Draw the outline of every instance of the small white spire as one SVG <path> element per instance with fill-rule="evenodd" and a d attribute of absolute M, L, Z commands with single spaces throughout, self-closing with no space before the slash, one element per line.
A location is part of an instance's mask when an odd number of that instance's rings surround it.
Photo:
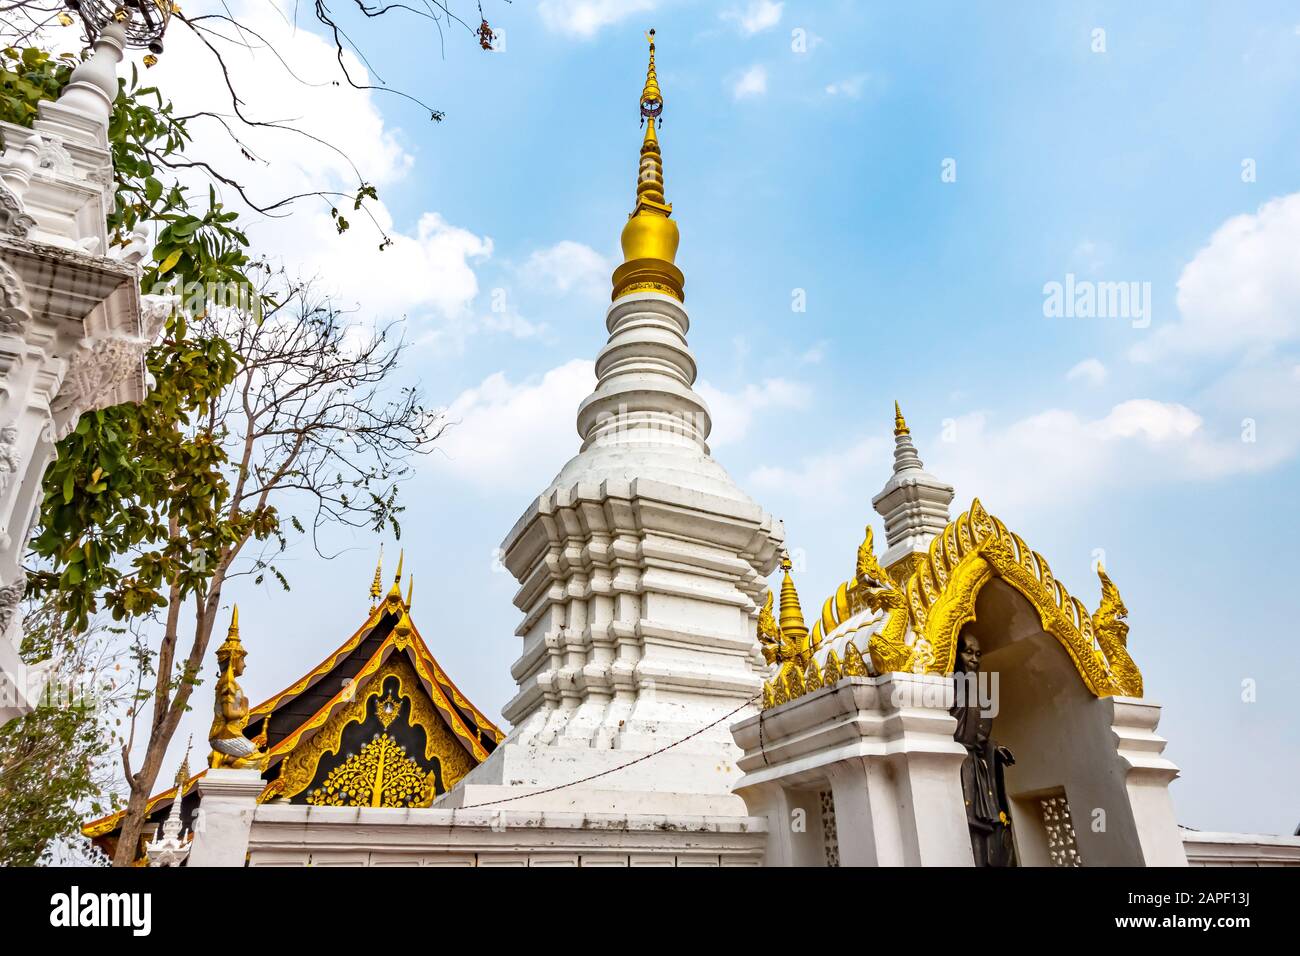
<path fill-rule="evenodd" d="M 168 815 L 161 827 L 156 831 L 154 840 L 146 842 L 145 851 L 149 866 L 179 866 L 187 857 L 190 850 L 190 841 L 182 830 L 181 812 L 185 785 L 188 779 L 189 771 L 188 759 L 192 742 L 192 735 L 187 745 L 186 755 L 177 774 L 176 791 Z"/>
<path fill-rule="evenodd" d="M 933 538 L 941 533 L 950 521 L 949 507 L 954 495 L 954 489 L 925 470 L 900 409 L 896 402 L 894 467 L 892 474 L 882 490 L 872 501 L 874 509 L 884 518 L 887 549 L 880 562 L 888 570 L 910 554 L 925 552 Z"/>

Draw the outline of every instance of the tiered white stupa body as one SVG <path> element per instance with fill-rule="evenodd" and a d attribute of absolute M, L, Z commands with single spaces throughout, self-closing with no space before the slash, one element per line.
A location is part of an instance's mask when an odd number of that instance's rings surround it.
<path fill-rule="evenodd" d="M 767 669 L 756 643 L 756 619 L 783 536 L 782 526 L 738 488 L 707 447 L 711 424 L 707 404 L 693 389 L 697 366 L 686 340 L 690 320 L 682 301 L 683 276 L 673 263 L 678 233 L 663 195 L 662 162 L 654 126 L 663 104 L 654 73 L 652 42 L 650 69 L 641 104 L 648 125 L 642 149 L 637 206 L 622 234 L 625 262 L 614 274 L 614 298 L 605 318 L 610 338 L 596 361 L 597 387 L 578 408 L 577 425 L 582 447 L 524 513 L 504 542 L 505 564 L 521 584 L 514 601 L 522 612 L 523 653 L 511 669 L 520 689 L 502 711 L 515 727 L 505 742 L 442 803 L 463 806 L 565 784 L 593 774 L 605 774 L 585 785 L 556 793 L 542 805 L 599 809 L 613 804 L 597 794 L 617 790 L 622 810 L 744 814 L 744 805 L 731 791 L 738 752 L 729 729 L 759 695 Z M 671 750 L 629 767 L 607 772 L 673 743 Z"/>

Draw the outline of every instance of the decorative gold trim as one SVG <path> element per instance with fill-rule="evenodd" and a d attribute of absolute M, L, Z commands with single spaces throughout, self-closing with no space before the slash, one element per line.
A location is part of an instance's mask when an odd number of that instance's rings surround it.
<path fill-rule="evenodd" d="M 366 719 L 369 701 L 384 693 L 383 686 L 390 677 L 396 677 L 399 685 L 398 700 L 405 698 L 411 701 L 410 723 L 422 727 L 426 736 L 425 760 L 437 758 L 441 767 L 444 789 L 449 789 L 473 767 L 474 763 L 435 711 L 427 694 L 417 693 L 425 687 L 408 658 L 402 654 L 395 654 L 375 670 L 363 689 L 325 720 L 317 734 L 292 750 L 282 763 L 279 779 L 264 790 L 263 800 L 276 796 L 289 800 L 307 788 L 315 777 L 320 760 L 328 753 L 338 753 L 344 731 L 353 723 L 361 723 Z"/>
<path fill-rule="evenodd" d="M 813 628 L 813 641 L 818 642 L 862 608 L 889 611 L 884 627 L 869 638 L 867 648 L 874 674 L 894 672 L 950 674 L 955 666 L 957 637 L 963 625 L 975 618 L 975 601 L 983 585 L 997 576 L 1032 603 L 1044 629 L 1063 646 L 1089 691 L 1099 697 L 1116 695 L 1142 697 L 1142 675 L 1127 650 L 1127 610 L 1115 585 L 1100 565 L 1101 602 L 1093 615 L 1053 575 L 1046 560 L 974 499 L 970 507 L 931 541 L 928 552 L 899 560 L 888 570 L 895 573 L 906 560 L 915 567 L 904 583 L 895 584 L 895 575 L 882 570 L 873 552 L 870 527 L 860 548 L 854 579 L 842 584 L 824 606 L 821 618 Z M 817 682 L 816 669 L 795 658 L 772 653 L 778 646 L 764 630 L 772 628 L 770 592 L 765 616 L 760 614 L 760 641 L 769 662 L 781 665 L 773 679 L 764 686 L 763 707 L 775 706 L 804 694 Z M 829 654 L 820 674 L 820 686 L 830 686 L 841 677 L 868 672 L 857 647 L 850 641 L 845 644 L 843 664 Z"/>
<path fill-rule="evenodd" d="M 300 679 L 255 707 L 250 712 L 250 720 L 273 712 L 286 698 L 299 695 L 304 691 L 317 679 L 332 670 L 344 656 L 356 648 L 382 617 L 385 610 L 385 605 L 381 604 L 370 612 L 362 626 L 340 646 L 323 661 Z"/>
<path fill-rule="evenodd" d="M 93 839 L 110 833 L 118 827 L 126 812 L 124 808 L 82 825 L 81 831 L 84 836 Z M 146 803 L 145 814 L 146 818 L 158 808 L 160 803 L 174 799 L 178 788 L 174 786 L 150 798 Z M 187 793 L 195 782 L 204 776 L 208 770 L 205 769 L 185 780 L 184 789 Z"/>
<path fill-rule="evenodd" d="M 1070 657 L 1089 691 L 1099 697 L 1118 695 L 1142 697 L 1142 677 L 1126 648 L 1127 627 L 1123 619 L 1127 613 L 1117 589 L 1099 566 L 1103 600 L 1094 615 L 1054 577 L 1045 558 L 1032 550 L 977 500 L 931 542 L 926 561 L 906 583 L 907 607 L 893 612 L 886 630 L 872 637 L 869 648 L 875 670 L 947 674 L 954 668 L 957 638 L 962 626 L 975 618 L 974 604 L 980 590 L 993 576 L 1001 578 L 1034 605 L 1044 630 L 1057 639 Z M 917 638 L 909 647 L 904 638 L 908 625 Z"/>

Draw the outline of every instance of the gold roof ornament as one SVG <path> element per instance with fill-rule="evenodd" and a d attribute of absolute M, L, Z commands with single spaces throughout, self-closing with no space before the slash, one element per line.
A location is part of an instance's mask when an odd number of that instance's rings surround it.
<path fill-rule="evenodd" d="M 906 423 L 898 401 L 896 399 L 895 404 L 895 426 L 894 433 L 895 437 L 910 434 L 910 430 Z"/>
<path fill-rule="evenodd" d="M 377 605 L 382 594 L 382 574 L 383 546 L 381 542 L 378 559 L 370 589 L 370 595 L 372 608 Z"/>
<path fill-rule="evenodd" d="M 387 595 L 386 600 L 389 604 L 398 605 L 402 604 L 401 582 L 403 570 L 404 556 L 404 549 L 399 552 L 399 560 L 394 578 L 394 582 Z"/>
<path fill-rule="evenodd" d="M 216 655 L 219 665 L 224 669 L 228 666 L 229 662 L 233 657 L 237 657 L 241 660 L 247 655 L 240 640 L 238 604 L 233 606 L 232 615 L 226 638 L 216 651 Z"/>
<path fill-rule="evenodd" d="M 781 565 L 784 575 L 781 589 L 779 622 L 782 635 L 792 642 L 799 651 L 805 653 L 810 649 L 808 643 L 809 631 L 805 623 L 798 595 L 790 573 L 792 566 L 788 553 L 783 553 Z"/>
<path fill-rule="evenodd" d="M 645 132 L 641 148 L 635 206 L 622 232 L 621 241 L 625 261 L 614 271 L 612 299 L 639 292 L 658 292 L 684 302 L 684 276 L 674 263 L 680 239 L 677 224 L 671 219 L 672 207 L 665 197 L 662 155 L 655 127 L 661 122 L 664 100 L 657 79 L 655 64 L 655 32 L 652 28 L 646 35 L 649 46 L 649 62 L 639 106 Z"/>
<path fill-rule="evenodd" d="M 244 671 L 245 652 L 240 641 L 237 604 L 233 610 L 227 637 L 216 652 L 220 674 L 215 688 L 214 717 L 208 737 L 212 750 L 209 760 L 209 768 L 265 769 L 268 755 L 245 735 L 250 710 L 248 700 L 237 681 Z"/>
<path fill-rule="evenodd" d="M 187 747 L 181 764 L 178 770 L 175 782 L 177 787 L 177 800 L 184 796 L 184 788 L 190 776 L 189 759 L 194 735 L 190 734 L 187 743 Z"/>

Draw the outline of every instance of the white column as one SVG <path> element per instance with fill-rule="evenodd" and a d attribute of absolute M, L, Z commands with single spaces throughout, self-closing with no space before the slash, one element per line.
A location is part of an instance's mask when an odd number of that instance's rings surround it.
<path fill-rule="evenodd" d="M 246 865 L 250 835 L 259 795 L 265 786 L 260 770 L 252 769 L 223 769 L 208 769 L 198 783 L 200 803 L 193 827 L 194 837 L 188 861 L 188 866 L 225 867 L 242 867 Z"/>
<path fill-rule="evenodd" d="M 1105 700 L 1111 711 L 1111 726 L 1116 738 L 1118 756 L 1128 769 L 1124 779 L 1128 813 L 1136 830 L 1141 859 L 1134 859 L 1130 865 L 1162 866 L 1187 866 L 1187 858 L 1182 833 L 1178 826 L 1169 792 L 1169 786 L 1179 773 L 1178 767 L 1162 755 L 1167 742 L 1155 733 L 1161 710 L 1160 706 L 1143 699 L 1113 696 Z"/>
<path fill-rule="evenodd" d="M 834 803 L 841 865 L 892 866 L 970 866 L 974 865 L 959 775 L 966 750 L 952 739 L 957 724 L 948 711 L 953 699 L 952 679 L 896 673 L 873 678 L 852 677 L 733 725 L 736 742 L 746 751 L 739 764 L 744 774 L 736 788 L 751 813 L 769 818 L 769 854 L 781 864 L 801 859 L 791 839 L 779 830 L 774 810 L 829 785 Z"/>

